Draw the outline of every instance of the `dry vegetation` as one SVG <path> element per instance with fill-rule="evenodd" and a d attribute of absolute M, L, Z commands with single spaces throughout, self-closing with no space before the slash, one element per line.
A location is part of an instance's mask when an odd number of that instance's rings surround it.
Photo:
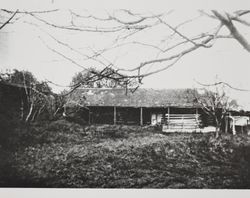
<path fill-rule="evenodd" d="M 25 132 L 23 138 L 19 141 L 20 145 L 10 152 L 5 151 L 1 147 L 0 164 L 0 186 L 65 187 L 134 188 L 250 188 L 250 138 L 246 136 L 234 136 L 226 135 L 216 140 L 212 134 L 162 134 L 151 128 L 144 128 L 121 126 L 93 126 L 84 128 L 79 125 L 62 120 L 49 123 L 38 124 L 30 126 Z M 104 131 L 102 134 L 98 131 Z"/>

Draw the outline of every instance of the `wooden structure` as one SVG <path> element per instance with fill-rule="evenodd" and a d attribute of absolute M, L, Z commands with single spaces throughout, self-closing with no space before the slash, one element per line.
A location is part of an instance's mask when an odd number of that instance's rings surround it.
<path fill-rule="evenodd" d="M 83 97 L 85 98 L 85 104 L 87 108 L 83 109 L 83 119 L 85 119 L 87 124 L 92 124 L 137 125 L 155 125 L 160 124 L 162 125 L 170 131 L 199 131 L 200 127 L 213 124 L 213 120 L 206 115 L 198 104 L 194 103 L 194 99 L 193 96 L 189 95 L 187 89 L 165 89 L 161 90 L 145 89 L 139 89 L 133 93 L 128 90 L 127 92 L 123 89 L 100 89 L 89 88 L 85 89 L 77 89 L 70 97 L 76 101 Z"/>
<path fill-rule="evenodd" d="M 235 136 L 236 132 L 241 133 L 243 134 L 245 130 L 246 131 L 249 124 L 249 120 L 250 120 L 249 116 L 234 116 L 230 115 L 226 117 L 226 125 L 225 130 L 226 134 L 228 132 L 232 132 Z"/>
<path fill-rule="evenodd" d="M 197 112 L 196 114 L 167 114 L 167 121 L 164 122 L 162 131 L 163 130 L 165 132 L 174 132 L 178 131 L 187 132 L 201 132 L 200 127 L 201 123 L 200 116 Z"/>

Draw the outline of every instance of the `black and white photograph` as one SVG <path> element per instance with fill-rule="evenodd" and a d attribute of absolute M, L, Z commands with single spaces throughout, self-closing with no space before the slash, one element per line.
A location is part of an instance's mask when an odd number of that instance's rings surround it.
<path fill-rule="evenodd" d="M 228 9 L 214 8 L 192 9 L 192 5 L 173 9 L 165 3 L 158 4 L 152 0 L 144 4 L 112 6 L 111 2 L 96 7 L 81 0 L 73 7 L 59 5 L 65 1 L 54 0 L 42 1 L 35 6 L 30 0 L 0 7 L 0 188 L 9 188 L 121 189 L 250 189 L 250 10 L 245 6 Z"/>

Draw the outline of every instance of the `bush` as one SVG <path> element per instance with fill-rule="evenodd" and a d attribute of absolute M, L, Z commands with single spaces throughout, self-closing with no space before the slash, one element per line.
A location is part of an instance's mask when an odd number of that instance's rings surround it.
<path fill-rule="evenodd" d="M 250 139 L 225 137 L 218 140 L 209 135 L 177 134 L 166 135 L 149 133 L 141 134 L 131 132 L 126 139 L 122 138 L 115 139 L 111 138 L 105 139 L 98 141 L 89 141 L 86 137 L 82 137 L 82 141 L 77 144 L 71 140 L 63 143 L 52 143 L 30 146 L 18 152 L 16 156 L 17 162 L 15 167 L 19 175 L 16 177 L 23 178 L 30 185 L 39 185 L 45 187 L 103 187 L 114 188 L 112 187 L 133 188 L 149 187 L 158 188 L 231 188 L 236 186 L 244 188 L 249 187 L 248 175 L 249 165 L 249 156 L 248 147 L 243 146 L 239 147 L 238 143 L 240 142 L 245 145 Z"/>
<path fill-rule="evenodd" d="M 24 133 L 29 135 L 23 140 L 27 143 L 19 148 L 12 159 L 11 164 L 10 178 L 5 177 L 6 181 L 10 183 L 16 181 L 15 186 L 42 187 L 71 187 L 128 188 L 249 188 L 250 184 L 249 180 L 250 176 L 250 138 L 246 136 L 223 136 L 219 139 L 215 139 L 213 135 L 209 134 L 183 134 L 177 133 L 165 135 L 166 134 L 155 133 L 149 128 L 134 126 L 125 126 L 103 125 L 83 127 L 80 125 L 63 120 L 59 120 L 52 122 L 38 123 L 30 125 L 28 132 Z M 5 168 L 8 166 L 1 166 Z"/>
<path fill-rule="evenodd" d="M 21 133 L 23 128 L 25 124 L 23 122 L 16 118 L 8 115 L 9 114 L 4 114 L 4 115 L 0 113 L 0 147 L 1 145 L 4 147 L 10 148 L 17 145 L 20 137 L 20 133 Z"/>
<path fill-rule="evenodd" d="M 57 143 L 61 143 L 74 142 L 76 143 L 82 140 L 82 136 L 86 136 L 84 129 L 81 125 L 74 123 L 69 122 L 65 120 L 56 120 L 58 121 L 54 121 L 48 122 L 49 121 L 33 123 L 26 127 L 20 140 L 20 142 L 24 145 L 34 145 L 38 144 Z"/>

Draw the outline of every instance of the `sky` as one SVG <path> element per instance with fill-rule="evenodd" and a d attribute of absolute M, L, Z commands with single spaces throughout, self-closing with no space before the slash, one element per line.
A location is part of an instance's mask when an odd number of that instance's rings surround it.
<path fill-rule="evenodd" d="M 70 55 L 74 60 L 79 61 L 79 56 L 62 47 L 58 46 L 48 35 L 47 32 L 59 39 L 70 44 L 74 48 L 87 53 L 91 49 L 97 50 L 110 45 L 114 41 L 114 36 L 106 34 L 101 34 L 79 33 L 56 30 L 49 28 L 45 25 L 40 25 L 38 28 L 22 21 L 35 22 L 34 20 L 28 17 L 24 17 L 24 19 L 9 25 L 0 32 L 0 70 L 11 69 L 29 70 L 40 80 L 49 80 L 61 85 L 68 85 L 75 73 L 81 71 L 82 69 L 48 49 L 47 45 L 65 54 Z M 171 68 L 163 72 L 148 77 L 144 79 L 142 87 L 149 88 L 192 88 L 197 86 L 196 81 L 209 84 L 214 83 L 216 79 L 226 82 L 235 87 L 243 89 L 250 89 L 250 69 L 249 65 L 250 61 L 250 54 L 236 41 L 232 39 L 223 39 L 217 41 L 213 47 L 208 49 L 202 49 L 185 56 Z M 97 3 L 94 1 L 84 1 L 84 3 L 78 3 L 70 9 L 80 12 L 87 9 L 90 14 L 101 16 L 107 12 L 113 13 L 114 9 L 123 8 L 142 13 L 156 13 L 172 9 L 168 1 L 162 1 L 158 4 L 154 1 L 148 1 L 144 4 L 140 1 L 117 1 L 104 1 L 109 3 Z M 106 54 L 105 58 L 124 67 L 128 67 L 136 65 L 142 61 L 154 58 L 157 54 L 154 50 L 146 48 L 131 46 L 112 51 Z M 27 10 L 37 10 L 57 8 L 64 10 L 69 9 L 67 1 L 55 1 L 22 1 L 7 1 L 6 8 L 14 10 L 17 8 Z M 185 9 L 177 3 L 173 7 L 175 10 L 174 14 L 169 16 L 168 21 L 172 24 L 177 24 L 182 21 L 197 16 L 197 11 L 194 6 L 187 4 Z M 191 34 L 214 27 L 216 21 L 204 18 L 184 27 L 182 30 L 187 35 Z M 155 43 L 160 45 L 159 40 L 164 37 L 168 30 L 155 28 L 155 31 L 147 32 L 134 38 L 149 43 Z M 250 110 L 250 92 L 246 91 L 242 91 L 228 90 L 228 94 L 233 98 L 237 99 L 239 104 L 246 110 Z M 66 23 L 68 19 L 68 15 L 61 12 L 58 14 L 53 14 L 44 17 L 57 23 Z M 250 41 L 250 29 L 240 26 L 239 28 L 245 37 Z M 96 66 L 96 63 L 89 61 L 83 61 L 85 67 Z M 60 87 L 51 85 L 55 92 L 61 91 L 65 87 Z M 231 10 L 237 9 L 238 3 L 223 9 Z M 216 5 L 220 9 L 223 4 Z M 165 10 L 165 6 L 170 8 Z"/>

